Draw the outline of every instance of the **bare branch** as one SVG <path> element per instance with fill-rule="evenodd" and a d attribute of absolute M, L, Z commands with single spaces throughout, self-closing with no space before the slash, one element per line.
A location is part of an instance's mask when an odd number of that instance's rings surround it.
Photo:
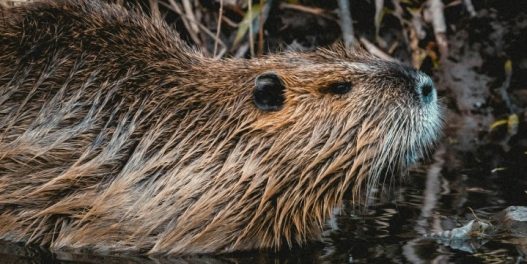
<path fill-rule="evenodd" d="M 354 45 L 355 43 L 353 26 L 353 22 L 351 17 L 349 0 L 338 0 L 339 8 L 340 23 L 344 41 L 345 44 L 348 48 Z"/>
<path fill-rule="evenodd" d="M 226 46 L 223 41 L 219 38 L 216 38 L 215 34 L 208 29 L 208 28 L 204 26 L 200 23 L 199 22 L 192 19 L 186 14 L 182 12 L 180 7 L 178 5 L 174 0 L 169 0 L 170 4 L 164 3 L 165 2 L 160 2 L 160 4 L 164 5 L 164 6 L 173 10 L 179 15 L 183 18 L 183 21 L 187 21 L 196 25 L 207 35 L 216 41 L 223 47 L 222 51 L 219 52 L 218 56 L 222 56 L 226 51 Z M 196 43 L 199 44 L 199 42 Z M 191 36 L 192 38 L 192 33 Z"/>
<path fill-rule="evenodd" d="M 364 37 L 360 37 L 359 39 L 361 43 L 366 49 L 370 53 L 382 59 L 392 61 L 397 61 L 397 60 L 377 47 L 372 43 L 365 38 Z"/>
<path fill-rule="evenodd" d="M 198 21 L 195 16 L 194 14 L 192 5 L 189 0 L 182 0 L 183 6 L 185 13 L 189 18 L 192 21 Z M 199 32 L 199 26 L 194 23 L 192 23 L 191 26 L 193 31 L 197 33 Z"/>
<path fill-rule="evenodd" d="M 444 12 L 443 13 L 444 6 L 441 0 L 428 0 L 427 4 L 428 8 L 427 10 L 432 22 L 433 27 L 435 35 L 436 41 L 440 50 L 442 59 L 445 59 L 448 55 L 448 45 L 447 41 L 446 36 L 447 29 L 445 21 Z"/>
<path fill-rule="evenodd" d="M 464 0 L 464 3 L 471 17 L 473 17 L 477 15 L 477 14 L 471 0 Z"/>
<path fill-rule="evenodd" d="M 251 57 L 254 57 L 255 54 L 254 49 L 254 45 L 253 26 L 253 21 L 249 21 L 249 45 Z M 253 17 L 252 12 L 252 0 L 248 0 L 248 15 L 251 19 Z"/>
<path fill-rule="evenodd" d="M 330 15 L 325 9 L 315 7 L 311 7 L 298 4 L 282 3 L 280 3 L 280 8 L 285 9 L 289 9 L 298 11 L 311 14 L 314 15 L 323 17 L 330 20 L 335 20 L 335 17 Z"/>
<path fill-rule="evenodd" d="M 149 0 L 149 3 L 151 12 L 151 16 L 154 18 L 159 19 L 160 17 L 160 13 L 159 9 L 158 2 L 157 0 Z"/>
<path fill-rule="evenodd" d="M 386 43 L 381 39 L 379 35 L 381 22 L 382 21 L 384 4 L 384 0 L 375 0 L 375 17 L 374 21 L 375 27 L 375 36 L 377 43 L 381 43 L 385 45 Z"/>
<path fill-rule="evenodd" d="M 223 0 L 220 0 L 220 5 L 218 18 L 216 32 L 214 47 L 213 56 L 216 57 L 219 39 L 220 39 L 219 37 L 221 29 L 222 20 L 223 14 Z"/>
<path fill-rule="evenodd" d="M 195 31 L 193 30 L 191 25 L 192 23 L 196 23 L 195 21 L 193 22 L 189 16 L 183 12 L 182 8 L 173 0 L 167 0 L 171 3 L 169 4 L 163 2 L 159 2 L 163 5 L 164 5 L 182 17 L 182 21 L 185 26 L 187 29 L 190 36 L 194 42 L 196 44 L 200 46 L 201 42 Z"/>
<path fill-rule="evenodd" d="M 513 104 L 511 99 L 507 90 L 509 89 L 512 78 L 512 69 L 513 69 L 512 65 L 512 61 L 510 59 L 508 60 L 507 60 L 504 66 L 505 74 L 506 79 L 505 80 L 501 87 L 499 88 L 499 92 L 508 109 L 510 113 L 514 113 L 517 112 L 517 107 Z"/>

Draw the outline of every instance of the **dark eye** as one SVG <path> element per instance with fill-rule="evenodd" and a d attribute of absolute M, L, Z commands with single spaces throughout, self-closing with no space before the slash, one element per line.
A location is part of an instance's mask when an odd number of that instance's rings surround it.
<path fill-rule="evenodd" d="M 340 82 L 342 83 L 337 83 L 333 84 L 327 88 L 327 92 L 335 94 L 343 94 L 347 93 L 351 90 L 352 86 L 351 83 L 347 82 Z"/>

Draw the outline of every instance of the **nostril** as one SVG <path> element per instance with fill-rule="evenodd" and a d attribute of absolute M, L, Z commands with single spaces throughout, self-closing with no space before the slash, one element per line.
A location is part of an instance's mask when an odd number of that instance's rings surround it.
<path fill-rule="evenodd" d="M 423 74 L 421 74 L 418 79 L 417 86 L 417 93 L 420 95 L 422 102 L 427 103 L 434 101 L 434 85 L 431 79 L 427 76 Z"/>
<path fill-rule="evenodd" d="M 433 86 L 432 85 L 427 83 L 428 84 L 424 84 L 422 87 L 421 93 L 423 97 L 427 97 L 431 95 L 433 88 Z"/>

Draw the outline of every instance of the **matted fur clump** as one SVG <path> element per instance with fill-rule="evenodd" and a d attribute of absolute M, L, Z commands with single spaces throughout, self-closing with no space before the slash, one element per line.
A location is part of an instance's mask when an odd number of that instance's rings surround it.
<path fill-rule="evenodd" d="M 163 23 L 117 6 L 93 1 L 72 0 L 35 3 L 0 10 L 0 239 L 42 244 L 56 248 L 84 248 L 96 251 L 137 251 L 145 253 L 217 253 L 255 249 L 278 249 L 318 238 L 326 220 L 345 198 L 356 199 L 373 188 L 383 173 L 399 171 L 421 156 L 434 141 L 439 128 L 440 114 L 433 85 L 426 75 L 396 63 L 384 61 L 360 52 L 350 52 L 340 47 L 308 53 L 284 53 L 250 60 L 238 59 L 213 60 L 189 48 Z"/>

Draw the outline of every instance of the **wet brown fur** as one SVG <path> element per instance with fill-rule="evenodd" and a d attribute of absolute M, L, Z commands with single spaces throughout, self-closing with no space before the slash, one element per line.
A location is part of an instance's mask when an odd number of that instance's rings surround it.
<path fill-rule="evenodd" d="M 382 61 L 361 52 L 350 52 L 340 47 L 308 53 L 284 53 L 251 60 L 235 59 L 213 60 L 188 47 L 163 23 L 117 6 L 91 1 L 76 0 L 36 3 L 13 8 L 0 7 L 0 238 L 48 245 L 54 248 L 87 248 L 97 251 L 136 251 L 152 253 L 215 253 L 265 248 L 276 249 L 318 238 L 326 220 L 346 196 L 357 199 L 362 191 L 373 188 L 382 171 L 403 168 L 424 152 L 436 136 L 438 122 L 437 104 L 421 107 L 408 88 L 419 73 L 395 63 Z M 286 87 L 286 103 L 279 112 L 262 112 L 252 103 L 252 90 L 257 76 L 270 70 L 281 77 Z M 328 94 L 324 89 L 337 81 L 350 81 L 353 85 L 352 92 L 342 95 Z"/>

